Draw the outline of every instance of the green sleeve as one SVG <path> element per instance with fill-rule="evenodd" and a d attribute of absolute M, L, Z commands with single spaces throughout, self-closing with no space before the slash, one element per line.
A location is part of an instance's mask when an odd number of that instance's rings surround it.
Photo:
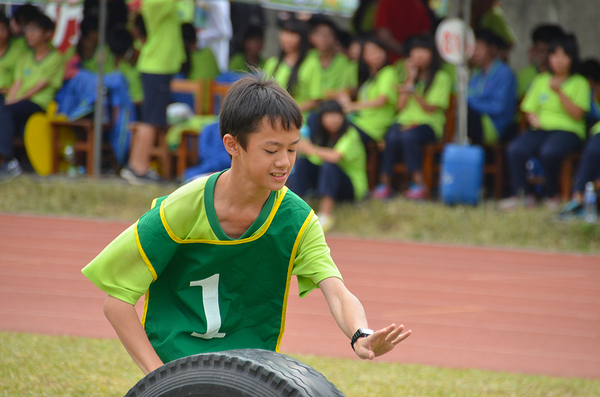
<path fill-rule="evenodd" d="M 246 62 L 243 53 L 235 53 L 230 59 L 229 66 L 229 70 L 232 71 L 246 71 L 247 69 Z"/>
<path fill-rule="evenodd" d="M 360 155 L 360 150 L 363 150 L 362 143 L 360 139 L 356 139 L 358 136 L 355 129 L 350 129 L 336 142 L 336 143 L 333 149 L 342 155 L 345 161 L 351 161 L 357 159 Z"/>
<path fill-rule="evenodd" d="M 536 113 L 537 109 L 537 104 L 539 92 L 542 87 L 546 78 L 545 74 L 541 75 L 538 75 L 532 82 L 524 97 L 520 107 L 524 113 Z"/>
<path fill-rule="evenodd" d="M 265 62 L 264 67 L 264 71 L 268 73 L 270 75 L 272 75 L 278 62 L 278 58 L 276 57 L 269 57 Z"/>
<path fill-rule="evenodd" d="M 118 299 L 134 305 L 148 289 L 153 280 L 152 275 L 142 258 L 136 242 L 134 226 L 133 224 L 107 246 L 99 255 L 81 271 L 85 276 L 104 292 Z"/>
<path fill-rule="evenodd" d="M 583 76 L 579 75 L 575 75 L 570 78 L 574 79 L 573 83 L 569 86 L 569 90 L 565 89 L 565 94 L 570 98 L 573 103 L 586 112 L 590 110 L 591 105 L 591 101 L 590 99 L 591 95 L 590 88 L 588 81 Z"/>
<path fill-rule="evenodd" d="M 429 105 L 435 106 L 439 108 L 444 110 L 448 109 L 449 105 L 451 90 L 451 85 L 452 83 L 449 75 L 443 70 L 439 70 L 436 74 L 432 83 L 432 84 L 426 94 L 426 100 Z"/>
<path fill-rule="evenodd" d="M 318 287 L 318 283 L 327 278 L 332 277 L 343 279 L 330 254 L 330 250 L 326 243 L 324 234 L 316 216 L 314 214 L 302 237 L 298 248 L 298 252 L 294 262 L 292 274 L 297 276 L 299 288 L 299 293 L 300 297 L 304 297 L 314 289 Z"/>
<path fill-rule="evenodd" d="M 300 68 L 299 73 L 300 74 L 298 83 L 304 86 L 302 90 L 305 94 L 305 98 L 298 98 L 303 101 L 323 99 L 324 95 L 322 83 L 322 69 L 318 58 L 306 58 L 303 64 Z"/>
<path fill-rule="evenodd" d="M 48 65 L 48 75 L 46 76 L 47 80 L 49 86 L 57 90 L 62 88 L 65 69 L 65 65 L 63 57 L 56 51 Z"/>
<path fill-rule="evenodd" d="M 390 104 L 396 104 L 398 99 L 398 90 L 397 86 L 398 82 L 396 70 L 391 66 L 387 66 L 378 73 L 382 74 L 376 79 L 375 92 L 378 94 L 373 98 L 370 99 L 376 99 L 381 96 L 385 96 Z"/>

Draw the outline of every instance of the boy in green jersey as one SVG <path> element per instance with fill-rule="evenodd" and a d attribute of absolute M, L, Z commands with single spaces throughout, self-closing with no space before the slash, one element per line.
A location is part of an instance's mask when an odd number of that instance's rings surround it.
<path fill-rule="evenodd" d="M 4 15 L 0 15 L 0 93 L 1 103 L 5 102 L 3 97 L 7 94 L 10 87 L 14 81 L 14 75 L 17 64 L 22 58 L 28 50 L 21 47 L 14 43 L 11 37 L 8 18 Z"/>
<path fill-rule="evenodd" d="M 13 141 L 15 136 L 26 123 L 30 116 L 37 112 L 44 112 L 63 83 L 64 67 L 63 57 L 51 44 L 54 28 L 54 24 L 47 15 L 40 14 L 25 26 L 25 35 L 31 51 L 27 51 L 15 68 L 15 79 L 6 96 L 4 106 L 0 107 L 0 181 L 7 180 L 21 173 L 21 169 L 17 159 L 13 159 Z"/>
<path fill-rule="evenodd" d="M 165 198 L 155 200 L 153 208 L 122 234 L 83 270 L 84 274 L 107 294 L 104 311 L 126 349 L 145 374 L 169 361 L 193 354 L 243 348 L 258 348 L 278 351 L 285 326 L 285 316 L 291 276 L 296 274 L 301 297 L 316 288 L 320 288 L 338 325 L 351 341 L 356 354 L 363 359 L 372 359 L 391 350 L 412 333 L 394 324 L 375 332 L 367 329 L 367 321 L 361 302 L 347 290 L 331 257 L 317 218 L 307 204 L 284 186 L 295 163 L 302 117 L 299 107 L 287 92 L 271 80 L 266 81 L 256 77 L 246 77 L 233 84 L 223 103 L 220 119 L 220 130 L 224 145 L 232 159 L 231 169 L 189 183 Z M 141 325 L 134 304 L 146 293 L 144 312 Z"/>

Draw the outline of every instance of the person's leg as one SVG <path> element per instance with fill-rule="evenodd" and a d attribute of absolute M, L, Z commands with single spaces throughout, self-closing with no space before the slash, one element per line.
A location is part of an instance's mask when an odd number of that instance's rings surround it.
<path fill-rule="evenodd" d="M 148 74 L 142 73 L 141 76 L 145 97 L 142 107 L 142 112 L 135 139 L 132 146 L 128 163 L 128 168 L 137 176 L 142 176 L 147 175 L 149 168 L 151 150 L 156 140 L 157 127 L 167 127 L 166 109 L 170 101 L 170 87 L 171 75 L 164 75 Z"/>
<path fill-rule="evenodd" d="M 406 130 L 402 136 L 402 144 L 403 154 L 408 172 L 411 174 L 415 183 L 419 184 L 423 183 L 422 169 L 423 157 L 423 148 L 427 143 L 436 142 L 436 137 L 434 131 L 429 125 L 424 124 L 408 130 Z"/>
<path fill-rule="evenodd" d="M 343 201 L 350 201 L 354 200 L 354 191 L 352 183 L 350 179 L 338 165 L 330 163 L 324 163 L 319 170 L 319 176 L 317 186 L 317 191 L 321 198 L 318 215 L 320 222 L 325 232 L 333 226 L 333 211 L 335 203 Z"/>
<path fill-rule="evenodd" d="M 572 132 L 562 131 L 553 131 L 549 132 L 540 149 L 539 154 L 539 159 L 543 169 L 546 183 L 545 186 L 546 197 L 550 198 L 554 198 L 558 191 L 558 175 L 562 161 L 566 155 L 581 148 L 583 142 L 578 135 Z"/>
<path fill-rule="evenodd" d="M 399 124 L 394 124 L 389 130 L 385 138 L 386 145 L 382 155 L 380 180 L 382 184 L 389 188 L 391 185 L 391 177 L 392 179 L 394 165 L 401 159 L 402 151 L 402 136 L 403 132 Z"/>
<path fill-rule="evenodd" d="M 288 186 L 293 192 L 302 197 L 306 195 L 310 190 L 316 188 L 320 167 L 311 162 L 306 158 L 298 158 L 294 166 L 294 169 L 288 180 Z"/>
<path fill-rule="evenodd" d="M 515 196 L 521 192 L 526 192 L 528 185 L 526 174 L 526 163 L 528 159 L 536 154 L 541 146 L 548 132 L 540 130 L 529 130 L 515 138 L 508 146 L 507 150 L 508 164 L 510 172 L 510 179 L 512 190 L 512 195 Z"/>
<path fill-rule="evenodd" d="M 470 139 L 472 144 L 482 145 L 484 139 L 483 128 L 483 124 L 481 119 L 482 115 L 478 112 L 469 107 L 468 110 L 467 131 L 467 135 Z"/>
<path fill-rule="evenodd" d="M 600 132 L 589 139 L 583 152 L 582 157 L 577 174 L 575 179 L 574 194 L 573 198 L 582 203 L 586 182 L 593 181 L 600 175 Z"/>
<path fill-rule="evenodd" d="M 0 106 L 0 158 L 8 159 L 12 159 L 13 155 L 13 142 L 16 135 L 25 124 L 31 115 L 37 112 L 42 112 L 43 110 L 39 105 L 27 100 L 23 100 L 12 104 Z"/>

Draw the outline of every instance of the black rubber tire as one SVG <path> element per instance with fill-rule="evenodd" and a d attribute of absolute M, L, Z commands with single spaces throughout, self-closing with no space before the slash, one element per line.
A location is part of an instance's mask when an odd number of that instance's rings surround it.
<path fill-rule="evenodd" d="M 142 378 L 124 397 L 282 397 L 345 397 L 340 391 L 320 373 L 304 363 L 285 355 L 271 351 L 256 349 L 241 349 L 195 355 L 171 361 Z"/>

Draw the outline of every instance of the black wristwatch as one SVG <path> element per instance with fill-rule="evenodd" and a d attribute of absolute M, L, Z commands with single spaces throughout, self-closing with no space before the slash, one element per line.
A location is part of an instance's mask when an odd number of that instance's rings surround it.
<path fill-rule="evenodd" d="M 357 340 L 362 337 L 366 337 L 373 334 L 375 332 L 371 329 L 365 328 L 359 328 L 352 337 L 351 340 L 351 346 L 354 351 L 354 345 Z"/>

